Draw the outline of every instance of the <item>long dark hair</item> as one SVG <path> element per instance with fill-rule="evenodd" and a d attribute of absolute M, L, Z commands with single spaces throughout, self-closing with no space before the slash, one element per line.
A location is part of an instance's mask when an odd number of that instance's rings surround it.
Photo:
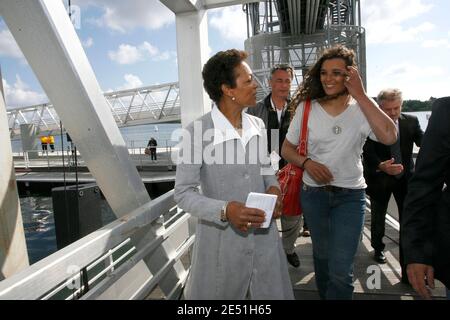
<path fill-rule="evenodd" d="M 303 81 L 296 91 L 292 99 L 289 107 L 292 118 L 295 113 L 295 111 L 300 102 L 310 99 L 331 99 L 337 96 L 327 96 L 320 80 L 320 72 L 324 61 L 335 58 L 340 58 L 344 60 L 347 66 L 356 66 L 355 52 L 353 50 L 341 45 L 335 45 L 335 46 L 325 49 L 320 57 L 306 74 Z"/>

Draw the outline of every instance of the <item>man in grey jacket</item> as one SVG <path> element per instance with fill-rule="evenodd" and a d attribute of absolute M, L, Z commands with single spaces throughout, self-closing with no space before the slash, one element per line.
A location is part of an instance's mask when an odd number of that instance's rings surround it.
<path fill-rule="evenodd" d="M 291 84 L 293 77 L 293 70 L 291 66 L 287 64 L 278 64 L 273 66 L 270 72 L 270 77 L 269 82 L 272 92 L 268 95 L 254 107 L 249 107 L 247 113 L 258 117 L 262 119 L 267 129 L 268 145 L 268 149 L 271 154 L 274 150 L 279 156 L 281 147 L 289 127 L 291 115 L 288 107 L 290 102 L 289 98 L 290 94 Z M 294 252 L 295 243 L 301 228 L 301 216 L 289 216 L 283 215 L 281 218 L 283 246 L 289 263 L 295 267 L 299 267 L 300 263 L 299 256 Z M 287 163 L 282 157 L 277 165 L 279 169 L 283 168 Z"/>

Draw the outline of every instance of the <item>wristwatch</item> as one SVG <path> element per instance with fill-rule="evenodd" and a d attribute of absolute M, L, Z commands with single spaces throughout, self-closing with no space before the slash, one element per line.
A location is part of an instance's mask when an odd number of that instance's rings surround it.
<path fill-rule="evenodd" d="M 228 202 L 225 202 L 225 203 L 222 208 L 220 214 L 220 219 L 222 222 L 226 222 L 228 221 L 226 213 L 226 209 L 227 209 Z"/>

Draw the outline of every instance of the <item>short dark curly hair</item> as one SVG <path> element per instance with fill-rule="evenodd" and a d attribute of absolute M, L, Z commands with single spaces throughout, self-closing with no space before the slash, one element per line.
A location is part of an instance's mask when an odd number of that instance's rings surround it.
<path fill-rule="evenodd" d="M 233 49 L 218 52 L 207 61 L 203 68 L 202 74 L 203 80 L 203 85 L 210 98 L 217 104 L 218 104 L 223 95 L 221 85 L 224 84 L 232 88 L 236 88 L 236 76 L 234 70 L 238 65 L 248 57 L 248 54 L 244 51 Z"/>

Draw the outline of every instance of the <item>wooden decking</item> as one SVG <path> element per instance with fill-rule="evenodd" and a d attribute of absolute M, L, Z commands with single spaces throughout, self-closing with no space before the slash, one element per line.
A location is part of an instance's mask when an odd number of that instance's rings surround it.
<path fill-rule="evenodd" d="M 370 215 L 366 214 L 365 226 L 363 232 L 362 240 L 360 243 L 355 261 L 354 272 L 355 285 L 354 300 L 412 300 L 421 299 L 414 291 L 411 286 L 404 284 L 400 282 L 401 276 L 400 272 L 398 242 L 398 231 L 386 223 L 386 235 L 383 242 L 386 244 L 385 252 L 387 259 L 387 264 L 379 264 L 373 260 L 373 250 L 370 244 Z M 295 268 L 289 265 L 289 271 L 294 289 L 295 298 L 298 300 L 310 300 L 319 299 L 315 284 L 313 263 L 311 237 L 306 238 L 301 236 L 297 239 L 296 246 L 296 252 L 300 258 L 301 264 L 299 268 Z M 436 280 L 433 295 L 435 299 L 445 299 L 445 288 L 442 283 Z M 380 274 L 380 284 L 379 288 L 370 288 L 374 282 L 372 280 L 375 273 L 373 270 L 379 270 Z"/>

